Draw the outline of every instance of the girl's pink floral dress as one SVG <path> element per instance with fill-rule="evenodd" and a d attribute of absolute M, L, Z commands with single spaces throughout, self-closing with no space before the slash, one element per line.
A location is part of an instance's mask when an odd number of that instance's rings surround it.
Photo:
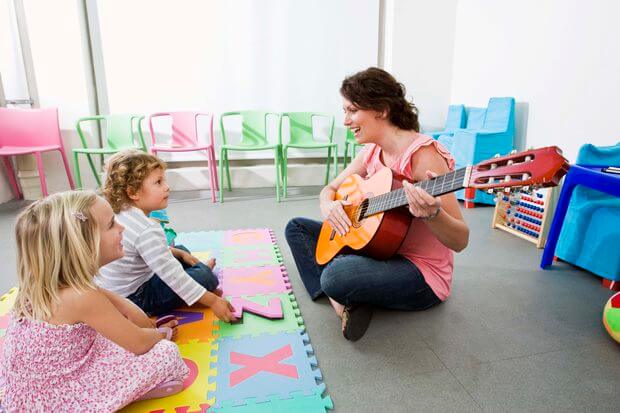
<path fill-rule="evenodd" d="M 85 324 L 55 325 L 23 318 L 12 318 L 6 333 L 0 371 L 0 389 L 3 394 L 1 406 L 9 412 L 65 412 L 82 411 L 103 412 L 114 411 L 130 403 L 162 382 L 170 380 L 184 380 L 190 372 L 180 356 L 177 345 L 167 340 L 160 340 L 148 353 L 138 356 L 110 341 Z"/>

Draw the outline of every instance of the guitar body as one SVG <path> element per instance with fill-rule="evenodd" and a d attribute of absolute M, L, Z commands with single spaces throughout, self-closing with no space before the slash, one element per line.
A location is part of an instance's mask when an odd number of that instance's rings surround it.
<path fill-rule="evenodd" d="M 316 262 L 324 265 L 340 252 L 357 253 L 381 260 L 394 256 L 404 240 L 411 224 L 412 216 L 405 207 L 408 203 L 402 185 L 402 177 L 394 177 L 390 168 L 384 168 L 365 181 L 358 175 L 353 175 L 347 178 L 338 189 L 335 198 L 351 201 L 352 205 L 343 207 L 353 224 L 348 233 L 341 237 L 331 227 L 327 222 L 323 222 L 316 249 Z M 472 188 L 494 192 L 503 192 L 508 188 L 528 188 L 556 186 L 568 170 L 570 166 L 558 147 L 551 146 L 508 155 L 481 162 L 476 165 L 458 169 L 414 184 L 434 197 L 449 193 L 464 188 Z"/>
<path fill-rule="evenodd" d="M 385 194 L 402 186 L 401 182 L 394 179 L 391 169 L 383 168 L 368 179 L 364 179 L 356 174 L 349 176 L 338 189 L 335 199 L 351 201 L 352 205 L 344 208 L 353 224 L 348 233 L 341 237 L 330 225 L 327 221 L 323 223 L 319 237 L 316 252 L 316 260 L 320 265 L 327 263 L 342 250 L 368 256 L 380 260 L 388 259 L 394 255 L 406 237 L 412 218 L 411 214 L 404 208 L 398 208 L 375 214 L 357 221 L 355 211 L 365 199 Z"/>

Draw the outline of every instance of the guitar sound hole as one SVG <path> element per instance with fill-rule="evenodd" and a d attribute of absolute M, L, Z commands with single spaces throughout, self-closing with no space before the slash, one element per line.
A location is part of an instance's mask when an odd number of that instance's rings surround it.
<path fill-rule="evenodd" d="M 365 199 L 359 206 L 356 211 L 353 217 L 352 222 L 352 227 L 357 228 L 361 227 L 361 221 L 366 217 L 365 214 L 367 212 L 368 208 L 368 203 L 369 203 L 368 199 Z"/>

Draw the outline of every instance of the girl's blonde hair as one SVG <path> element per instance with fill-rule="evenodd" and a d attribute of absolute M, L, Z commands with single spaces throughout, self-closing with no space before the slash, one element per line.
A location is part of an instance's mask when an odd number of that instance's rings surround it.
<path fill-rule="evenodd" d="M 129 197 L 129 193 L 138 191 L 147 177 L 153 170 L 159 169 L 166 170 L 166 163 L 158 157 L 138 150 L 129 149 L 117 153 L 108 159 L 106 170 L 106 178 L 103 187 L 103 192 L 106 199 L 112 207 L 115 214 L 133 204 Z"/>
<path fill-rule="evenodd" d="M 41 320 L 48 320 L 52 317 L 53 309 L 60 299 L 59 293 L 62 288 L 72 288 L 82 292 L 96 288 L 94 277 L 98 271 L 100 234 L 99 228 L 91 210 L 98 197 L 93 191 L 69 191 L 51 195 L 29 206 L 19 214 L 16 225 L 17 257 L 19 290 L 14 307 L 15 315 Z"/>

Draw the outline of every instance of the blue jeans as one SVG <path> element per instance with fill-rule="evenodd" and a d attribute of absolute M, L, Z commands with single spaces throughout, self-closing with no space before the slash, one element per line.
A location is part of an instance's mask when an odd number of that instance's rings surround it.
<path fill-rule="evenodd" d="M 186 305 L 182 298 L 177 295 L 156 273 L 150 279 L 139 287 L 137 291 L 127 297 L 149 315 L 157 315 L 166 313 L 178 308 Z M 184 262 L 179 260 L 188 275 L 209 291 L 214 291 L 220 282 L 217 277 L 208 266 L 201 262 L 193 266 L 189 266 Z M 188 249 L 181 245 L 175 246 L 175 248 L 190 252 Z"/>
<path fill-rule="evenodd" d="M 404 310 L 423 310 L 441 302 L 425 281 L 420 271 L 412 262 L 401 256 L 396 256 L 384 261 L 353 254 L 340 254 L 325 265 L 318 265 L 315 260 L 315 251 L 322 223 L 306 218 L 293 218 L 286 226 L 285 235 L 293 256 L 301 278 L 310 296 L 314 301 L 324 293 L 343 305 L 364 304 L 391 309 Z"/>

